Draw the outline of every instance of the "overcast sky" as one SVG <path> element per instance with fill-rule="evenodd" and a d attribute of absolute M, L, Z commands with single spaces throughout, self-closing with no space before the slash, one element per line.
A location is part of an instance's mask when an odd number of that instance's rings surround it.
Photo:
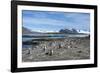
<path fill-rule="evenodd" d="M 54 31 L 56 32 L 60 30 L 61 29 L 69 28 L 68 29 L 74 28 L 78 30 L 80 30 L 89 31 L 90 29 L 90 14 L 88 13 L 82 13 L 68 12 L 57 12 L 39 11 L 27 10 L 23 10 L 22 12 L 23 26 L 29 28 L 27 29 L 31 29 L 33 31 L 39 31 L 50 32 Z"/>

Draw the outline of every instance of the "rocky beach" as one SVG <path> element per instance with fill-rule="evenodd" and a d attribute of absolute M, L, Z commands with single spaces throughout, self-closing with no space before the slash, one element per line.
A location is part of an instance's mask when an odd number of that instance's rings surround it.
<path fill-rule="evenodd" d="M 90 57 L 90 38 L 88 37 L 67 37 L 65 38 L 50 39 L 46 39 L 46 38 L 43 40 L 44 39 L 40 40 L 32 40 L 33 44 L 32 44 L 30 48 L 22 48 L 22 61 L 25 62 L 32 62 L 45 61 L 49 61 L 64 60 L 74 60 L 89 59 Z M 35 44 L 33 43 L 37 43 L 38 44 Z"/>

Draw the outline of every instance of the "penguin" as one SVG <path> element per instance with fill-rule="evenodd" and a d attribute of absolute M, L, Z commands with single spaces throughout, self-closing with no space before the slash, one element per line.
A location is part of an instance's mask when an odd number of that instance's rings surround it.
<path fill-rule="evenodd" d="M 31 54 L 31 48 L 29 48 L 27 53 L 28 55 Z"/>

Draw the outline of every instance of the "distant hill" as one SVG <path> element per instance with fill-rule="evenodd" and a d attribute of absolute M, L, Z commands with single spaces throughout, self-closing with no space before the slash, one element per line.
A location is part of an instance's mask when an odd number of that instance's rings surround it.
<path fill-rule="evenodd" d="M 72 33 L 75 34 L 73 33 L 78 33 L 76 29 L 62 29 L 58 32 L 63 33 Z"/>
<path fill-rule="evenodd" d="M 40 32 L 36 32 L 32 31 L 29 29 L 25 27 L 22 27 L 22 34 L 35 34 Z"/>

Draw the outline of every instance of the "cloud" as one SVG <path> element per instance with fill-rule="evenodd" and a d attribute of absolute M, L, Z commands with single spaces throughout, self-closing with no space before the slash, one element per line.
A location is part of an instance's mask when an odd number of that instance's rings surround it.
<path fill-rule="evenodd" d="M 23 26 L 25 26 L 31 29 L 45 31 L 43 30 L 48 31 L 56 31 L 57 29 L 57 31 L 63 28 L 71 28 L 80 29 L 89 30 L 90 28 L 90 15 L 87 13 L 76 13 L 72 12 L 74 13 L 70 12 L 72 13 L 68 12 L 69 13 L 65 12 L 67 13 L 63 12 L 51 12 L 37 11 L 23 11 Z"/>
<path fill-rule="evenodd" d="M 23 23 L 28 24 L 34 24 L 32 25 L 37 24 L 37 25 L 40 24 L 44 25 L 47 24 L 45 25 L 58 26 L 66 26 L 67 25 L 66 22 L 52 19 L 46 18 L 41 18 L 43 19 L 39 18 L 23 18 Z"/>
<path fill-rule="evenodd" d="M 65 19 L 70 19 L 71 22 L 75 22 L 80 23 L 80 22 L 89 23 L 90 21 L 90 14 L 88 13 L 67 13 L 63 15 L 67 18 Z M 87 24 L 86 23 L 86 25 L 87 25 Z"/>

